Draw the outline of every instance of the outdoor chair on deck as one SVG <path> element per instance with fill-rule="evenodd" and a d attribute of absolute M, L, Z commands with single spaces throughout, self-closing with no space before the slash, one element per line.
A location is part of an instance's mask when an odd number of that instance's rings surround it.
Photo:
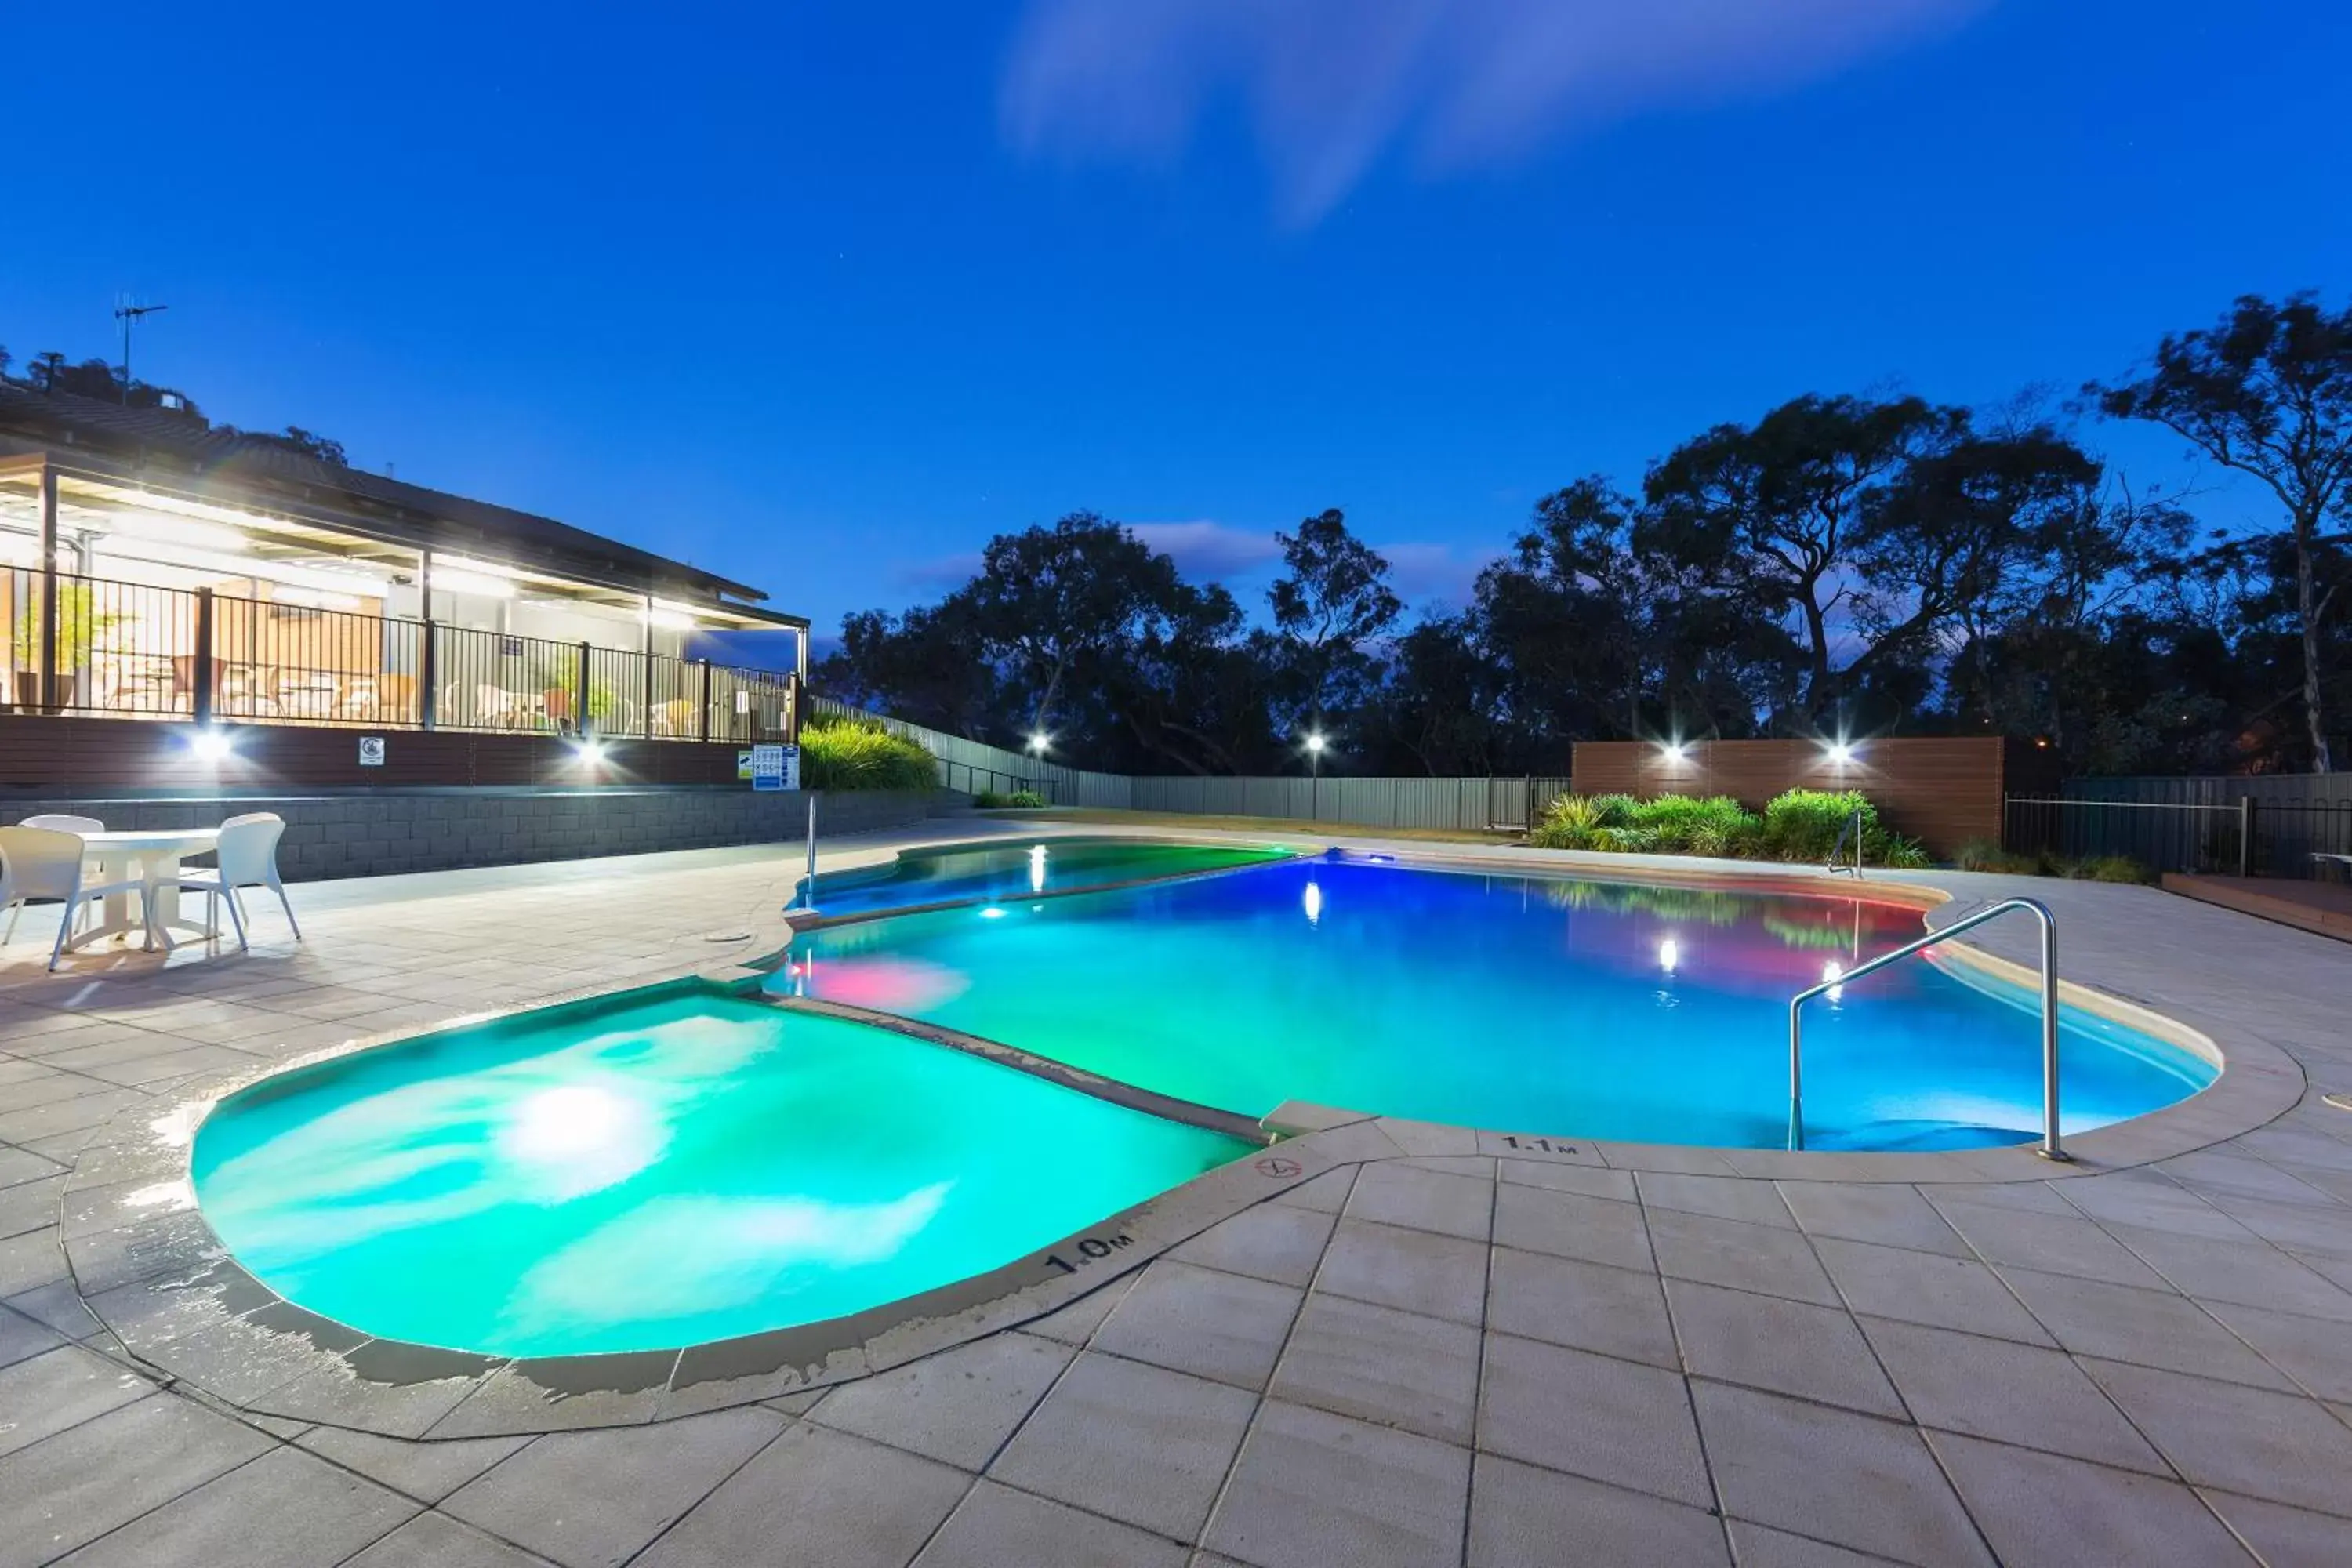
<path fill-rule="evenodd" d="M 58 900 L 65 905 L 47 967 L 54 972 L 80 911 L 98 898 L 143 891 L 140 879 L 92 882 L 85 880 L 85 847 L 79 834 L 47 827 L 18 826 L 0 828 L 0 906 L 10 914 L 5 931 L 0 932 L 0 944 L 12 938 L 17 917 L 26 902 L 32 899 Z"/>
<path fill-rule="evenodd" d="M 152 887 L 173 886 L 184 891 L 203 891 L 207 897 L 206 928 L 217 935 L 216 900 L 226 904 L 241 951 L 247 949 L 247 922 L 236 890 L 248 887 L 266 887 L 278 896 L 297 942 L 303 940 L 281 880 L 276 859 L 276 847 L 286 827 L 282 817 L 272 812 L 236 816 L 224 822 L 218 833 L 215 870 L 184 870 L 173 877 L 155 882 Z"/>

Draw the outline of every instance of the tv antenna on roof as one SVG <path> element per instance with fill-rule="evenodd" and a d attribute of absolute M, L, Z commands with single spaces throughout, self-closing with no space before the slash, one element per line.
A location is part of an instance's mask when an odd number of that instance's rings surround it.
<path fill-rule="evenodd" d="M 131 345 L 132 327 L 151 314 L 169 309 L 168 304 L 139 305 L 129 303 L 126 298 L 114 310 L 114 316 L 121 323 L 122 343 L 122 359 L 121 397 L 123 404 L 127 405 L 131 384 Z"/>

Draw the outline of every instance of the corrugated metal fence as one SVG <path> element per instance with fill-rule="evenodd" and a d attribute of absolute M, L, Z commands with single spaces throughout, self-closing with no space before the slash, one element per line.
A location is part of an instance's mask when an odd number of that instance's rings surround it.
<path fill-rule="evenodd" d="M 2352 855 L 2352 774 L 2087 778 L 2068 782 L 2060 796 L 2012 796 L 2008 800 L 2005 843 L 2015 850 L 2050 850 L 2069 856 L 2125 855 L 2157 870 L 2307 878 L 2331 871 L 2332 863 L 2314 857 Z"/>
<path fill-rule="evenodd" d="M 1032 790 L 1062 805 L 1320 822 L 1354 826 L 1458 830 L 1525 829 L 1552 799 L 1570 790 L 1565 777 L 1385 778 L 1282 776 L 1126 775 L 1076 769 L 815 697 L 812 710 L 818 714 L 878 721 L 887 730 L 926 745 L 940 761 L 942 787 L 973 793 Z"/>

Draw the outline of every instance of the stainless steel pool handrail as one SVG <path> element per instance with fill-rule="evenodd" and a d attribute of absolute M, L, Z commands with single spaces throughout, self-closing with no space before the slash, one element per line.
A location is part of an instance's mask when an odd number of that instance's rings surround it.
<path fill-rule="evenodd" d="M 1863 808 L 1857 805 L 1842 827 L 1837 839 L 1833 845 L 1824 868 L 1832 875 L 1843 871 L 1858 879 L 1862 876 L 1864 846 Z M 1850 838 L 1854 847 L 1851 865 L 1841 865 L 1840 858 Z"/>
<path fill-rule="evenodd" d="M 2056 934 L 2054 914 L 2040 900 L 2023 897 L 2007 899 L 1825 980 L 1792 997 L 1789 1008 L 1790 1096 L 1788 1146 L 1791 1151 L 1803 1149 L 1801 1099 L 1801 1005 L 2010 912 L 2032 912 L 2041 925 L 2042 1020 L 2044 1107 L 2042 1141 L 2037 1152 L 2049 1160 L 2064 1163 L 2072 1158 L 2062 1150 L 2059 1124 L 2060 1108 Z"/>

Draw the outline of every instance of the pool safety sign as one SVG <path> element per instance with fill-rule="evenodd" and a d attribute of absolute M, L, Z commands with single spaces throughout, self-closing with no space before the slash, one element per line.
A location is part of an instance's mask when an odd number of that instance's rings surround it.
<path fill-rule="evenodd" d="M 381 767 L 386 763 L 386 738 L 380 736 L 362 736 L 358 742 L 358 764 L 363 767 Z"/>
<path fill-rule="evenodd" d="M 748 754 L 750 777 L 754 790 L 760 792 L 789 791 L 800 788 L 799 772 L 800 752 L 798 747 L 775 744 L 763 744 L 751 747 Z"/>

